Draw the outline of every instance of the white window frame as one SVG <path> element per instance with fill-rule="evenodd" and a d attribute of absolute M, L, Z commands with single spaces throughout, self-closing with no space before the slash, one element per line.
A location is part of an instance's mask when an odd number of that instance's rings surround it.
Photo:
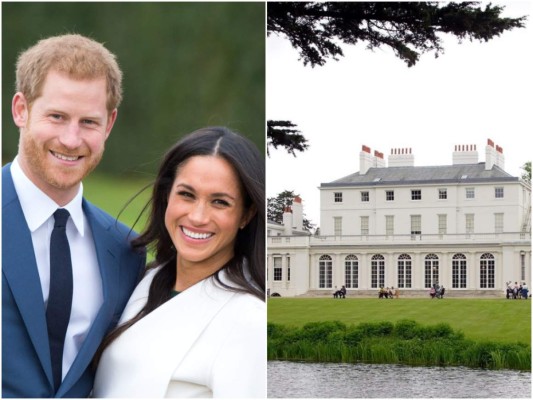
<path fill-rule="evenodd" d="M 361 216 L 360 219 L 361 235 L 368 235 L 369 233 L 369 216 Z"/>
<path fill-rule="evenodd" d="M 337 236 L 342 236 L 342 217 L 333 217 L 334 219 L 334 235 Z"/>

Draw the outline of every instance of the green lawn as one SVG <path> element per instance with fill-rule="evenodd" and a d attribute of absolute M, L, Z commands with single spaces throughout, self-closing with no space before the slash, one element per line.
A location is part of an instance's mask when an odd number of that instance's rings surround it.
<path fill-rule="evenodd" d="M 420 299 L 359 299 L 269 298 L 268 303 L 268 322 L 297 326 L 301 326 L 308 322 L 337 320 L 349 324 L 358 324 L 362 322 L 370 322 L 385 321 L 395 322 L 402 319 L 410 319 L 423 324 L 434 324 L 442 322 L 448 323 L 454 330 L 460 330 L 464 332 L 466 338 L 505 342 L 513 342 L 531 343 L 531 301 L 519 300 L 493 299 L 446 299 L 442 300 Z"/>
<path fill-rule="evenodd" d="M 120 221 L 131 227 L 134 223 L 151 194 L 151 187 L 141 193 L 121 212 L 128 202 L 131 199 L 147 185 L 151 182 L 149 179 L 136 179 L 115 177 L 108 175 L 94 172 L 89 177 L 84 180 L 84 196 L 91 202 L 104 210 L 114 217 L 119 216 Z M 137 232 L 141 231 L 144 226 L 146 219 L 146 212 L 134 228 Z"/>

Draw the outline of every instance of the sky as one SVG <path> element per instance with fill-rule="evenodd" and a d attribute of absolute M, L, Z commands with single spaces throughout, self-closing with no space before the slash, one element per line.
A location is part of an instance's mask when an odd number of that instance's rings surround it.
<path fill-rule="evenodd" d="M 330 58 L 324 66 L 304 66 L 296 49 L 282 36 L 270 35 L 267 40 L 266 117 L 270 120 L 289 120 L 295 123 L 310 145 L 308 150 L 293 157 L 281 148 L 271 149 L 267 164 L 267 197 L 274 197 L 286 189 L 302 196 L 305 216 L 318 226 L 320 222 L 320 185 L 359 171 L 359 154 L 363 145 L 382 152 L 387 160 L 392 148 L 412 148 L 415 166 L 451 165 L 454 145 L 476 145 L 480 162 L 485 162 L 485 147 L 489 138 L 502 147 L 505 158 L 505 170 L 513 176 L 521 176 L 521 165 L 533 158 L 532 120 L 533 66 L 533 29 L 532 4 L 527 1 L 496 1 L 492 3 L 505 6 L 504 16 L 515 17 L 529 15 L 525 28 L 509 31 L 487 42 L 465 40 L 460 45 L 454 36 L 442 36 L 445 53 L 436 58 L 432 52 L 423 54 L 416 65 L 410 68 L 387 48 L 367 50 L 364 43 L 353 46 L 341 45 L 345 56 L 336 61 Z"/>

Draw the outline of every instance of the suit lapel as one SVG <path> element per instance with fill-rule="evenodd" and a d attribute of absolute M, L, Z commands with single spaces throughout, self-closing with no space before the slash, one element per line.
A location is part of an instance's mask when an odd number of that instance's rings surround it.
<path fill-rule="evenodd" d="M 9 166 L 5 166 L 2 173 L 2 194 L 3 198 L 2 221 L 2 247 L 4 251 L 2 255 L 2 269 L 6 280 L 12 292 L 33 345 L 47 377 L 51 385 L 53 385 L 44 301 L 33 248 L 31 233 L 28 227 L 14 187 Z"/>
<path fill-rule="evenodd" d="M 119 270 L 117 260 L 119 256 L 117 248 L 117 244 L 110 236 L 108 231 L 109 227 L 96 218 L 92 210 L 93 206 L 84 200 L 83 203 L 83 209 L 90 225 L 96 250 L 99 269 L 102 281 L 103 297 L 103 303 L 93 323 L 79 352 L 61 386 L 58 392 L 58 397 L 62 396 L 67 393 L 85 371 L 104 337 L 112 320 L 117 301 L 117 292 L 115 289 L 118 285 Z"/>

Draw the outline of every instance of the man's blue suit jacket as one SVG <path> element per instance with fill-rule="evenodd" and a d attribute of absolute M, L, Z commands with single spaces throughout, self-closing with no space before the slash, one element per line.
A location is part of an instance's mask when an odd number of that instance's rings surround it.
<path fill-rule="evenodd" d="M 2 397 L 36 397 L 40 398 L 59 397 L 88 397 L 92 389 L 94 376 L 90 363 L 103 338 L 116 324 L 133 290 L 140 278 L 145 265 L 145 254 L 133 252 L 128 241 L 129 228 L 83 199 L 83 209 L 92 230 L 102 281 L 104 302 L 72 366 L 56 395 L 54 391 L 44 304 L 30 232 L 25 219 L 14 187 L 9 164 L 2 168 Z"/>

